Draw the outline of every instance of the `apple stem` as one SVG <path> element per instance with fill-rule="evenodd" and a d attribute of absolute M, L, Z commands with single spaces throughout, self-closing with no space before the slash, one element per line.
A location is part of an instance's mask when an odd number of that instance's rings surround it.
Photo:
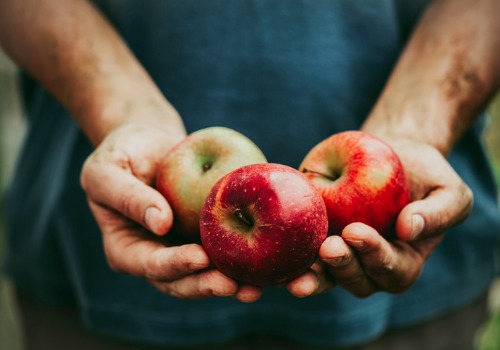
<path fill-rule="evenodd" d="M 310 173 L 315 174 L 328 179 L 332 181 L 336 181 L 341 175 L 341 173 L 336 173 L 332 175 L 328 175 L 320 172 L 315 171 L 305 168 L 301 169 L 302 173 Z"/>
<path fill-rule="evenodd" d="M 245 224 L 250 227 L 253 226 L 253 221 L 240 209 L 236 209 L 233 214 L 242 222 Z"/>

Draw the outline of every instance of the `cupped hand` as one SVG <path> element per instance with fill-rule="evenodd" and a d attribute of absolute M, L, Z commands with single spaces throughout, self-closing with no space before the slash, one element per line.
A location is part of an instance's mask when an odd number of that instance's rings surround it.
<path fill-rule="evenodd" d="M 396 137 L 385 138 L 397 152 L 405 168 L 410 184 L 412 202 L 402 209 L 396 220 L 396 239 L 387 241 L 372 228 L 361 223 L 353 223 L 345 227 L 341 236 L 329 236 L 320 247 L 318 262 L 306 273 L 288 284 L 288 290 L 299 298 L 326 291 L 338 284 L 356 296 L 365 297 L 379 291 L 398 293 L 406 291 L 418 278 L 426 261 L 442 240 L 446 230 L 466 219 L 472 207 L 473 201 L 472 192 L 437 149 L 425 143 Z"/>
<path fill-rule="evenodd" d="M 171 208 L 162 195 L 153 188 L 157 166 L 168 150 L 185 136 L 184 131 L 170 132 L 152 124 L 144 123 L 129 123 L 115 129 L 109 133 L 85 162 L 81 175 L 81 184 L 87 195 L 89 206 L 102 232 L 104 248 L 107 260 L 111 268 L 118 272 L 130 274 L 148 281 L 165 294 L 182 298 L 195 299 L 213 296 L 233 297 L 245 302 L 251 302 L 259 299 L 261 291 L 256 287 L 241 285 L 212 268 L 208 257 L 200 244 L 189 244 L 177 246 L 169 245 L 167 232 L 172 228 L 173 216 Z"/>

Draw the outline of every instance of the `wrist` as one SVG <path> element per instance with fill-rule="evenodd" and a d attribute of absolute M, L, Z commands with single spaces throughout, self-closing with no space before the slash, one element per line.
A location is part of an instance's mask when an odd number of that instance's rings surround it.
<path fill-rule="evenodd" d="M 386 141 L 397 139 L 404 139 L 427 144 L 437 149 L 441 154 L 445 155 L 449 153 L 455 141 L 452 126 L 446 122 L 445 118 L 434 118 L 420 117 L 414 112 L 407 113 L 403 112 L 392 115 L 380 112 L 376 108 L 362 126 L 361 130 L 378 137 Z"/>
<path fill-rule="evenodd" d="M 421 90 L 399 91 L 389 89 L 384 92 L 360 129 L 383 139 L 403 138 L 427 144 L 437 149 L 445 157 L 451 150 L 460 137 L 468 130 L 486 106 L 493 95 L 494 90 L 485 90 L 472 92 L 459 98 L 452 98 L 436 84 L 430 84 Z"/>
<path fill-rule="evenodd" d="M 448 154 L 452 147 L 487 105 L 499 87 L 500 75 L 498 60 L 498 41 L 493 34 L 500 25 L 493 14 L 498 13 L 499 3 L 494 1 L 434 1 L 426 10 L 399 59 L 384 90 L 370 115 L 363 126 L 363 130 L 381 136 L 400 136 L 429 144 L 436 148 L 444 155 Z"/>
<path fill-rule="evenodd" d="M 115 130 L 130 126 L 132 127 L 142 125 L 146 127 L 155 128 L 159 132 L 163 132 L 167 134 L 176 135 L 180 138 L 184 137 L 186 133 L 184 125 L 181 118 L 175 108 L 155 89 L 148 94 L 137 95 L 134 91 L 129 92 L 118 89 L 104 98 L 102 94 L 90 103 L 83 104 L 83 108 L 76 108 L 75 117 L 89 139 L 96 146 L 110 133 Z"/>

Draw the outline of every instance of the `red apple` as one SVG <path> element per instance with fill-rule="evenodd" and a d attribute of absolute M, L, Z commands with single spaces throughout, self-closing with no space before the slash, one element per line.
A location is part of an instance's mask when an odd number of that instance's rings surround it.
<path fill-rule="evenodd" d="M 390 146 L 378 138 L 366 133 L 358 131 L 346 131 L 334 135 L 316 145 L 307 155 L 298 169 L 311 181 L 321 194 L 327 207 L 329 222 L 329 234 L 340 234 L 345 226 L 354 222 L 362 222 L 374 228 L 385 237 L 391 236 L 394 231 L 395 220 L 403 207 L 409 203 L 410 199 L 409 185 L 402 165 L 399 158 Z"/>
<path fill-rule="evenodd" d="M 238 281 L 255 285 L 267 285 L 284 283 L 296 277 L 307 270 L 317 258 L 319 249 L 328 232 L 328 223 L 325 205 L 320 195 L 308 180 L 296 170 L 288 166 L 277 164 L 259 164 L 241 167 L 223 177 L 212 189 L 202 209 L 200 223 L 200 231 L 202 244 L 212 262 L 219 271 Z"/>
<path fill-rule="evenodd" d="M 163 160 L 158 168 L 156 180 L 156 187 L 168 201 L 174 213 L 174 226 L 177 233 L 189 241 L 199 241 L 199 219 L 200 211 L 207 196 L 214 184 L 222 177 L 228 173 L 244 165 L 267 162 L 265 157 L 259 148 L 249 138 L 234 130 L 223 127 L 210 127 L 192 133 L 172 149 Z"/>

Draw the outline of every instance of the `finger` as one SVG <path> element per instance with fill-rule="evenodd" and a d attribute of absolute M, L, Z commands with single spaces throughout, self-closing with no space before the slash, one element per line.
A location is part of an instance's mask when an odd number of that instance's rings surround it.
<path fill-rule="evenodd" d="M 236 291 L 235 298 L 238 300 L 245 303 L 251 303 L 256 301 L 261 298 L 262 292 L 262 288 L 256 286 L 246 285 L 240 285 L 237 292 Z"/>
<path fill-rule="evenodd" d="M 119 272 L 131 274 L 138 277 L 154 280 L 173 280 L 206 268 L 210 265 L 210 260 L 201 246 L 197 244 L 192 244 L 170 247 L 165 246 L 165 244 L 156 240 L 148 233 L 133 227 L 122 226 L 113 230 L 108 227 L 104 227 L 103 242 L 105 252 L 109 265 L 115 270 Z M 107 210 L 105 207 L 100 209 Z"/>
<path fill-rule="evenodd" d="M 473 203 L 473 196 L 471 191 L 468 186 L 459 179 L 454 184 L 436 189 L 423 199 L 415 201 L 409 204 L 402 210 L 397 219 L 396 224 L 396 231 L 399 238 L 404 241 L 420 239 L 442 233 L 451 227 L 465 220 L 471 211 Z"/>
<path fill-rule="evenodd" d="M 195 299 L 212 296 L 234 296 L 238 289 L 237 283 L 215 270 L 205 271 L 210 265 L 210 260 L 201 246 L 197 244 L 189 244 L 180 246 L 168 247 L 153 237 L 149 233 L 139 229 L 134 225 L 127 224 L 127 220 L 118 216 L 113 211 L 95 204 L 91 204 L 93 211 L 97 212 L 96 217 L 101 218 L 106 215 L 115 218 L 105 220 L 103 239 L 104 247 L 109 265 L 116 271 L 133 275 L 148 280 L 160 290 L 167 294 L 183 298 Z M 256 293 L 243 293 L 243 298 L 250 300 L 257 298 Z"/>
<path fill-rule="evenodd" d="M 311 295 L 319 288 L 320 284 L 317 274 L 311 269 L 306 272 L 300 276 L 289 282 L 286 286 L 289 292 L 293 295 L 299 298 L 303 298 Z"/>
<path fill-rule="evenodd" d="M 330 236 L 325 240 L 320 249 L 319 255 L 321 259 L 325 264 L 334 281 L 345 289 L 349 291 L 353 294 L 359 297 L 365 297 L 370 295 L 377 291 L 378 289 L 367 276 L 354 251 L 346 242 L 343 237 L 337 236 Z"/>
<path fill-rule="evenodd" d="M 406 243 L 401 241 L 397 241 L 390 243 L 386 240 L 375 230 L 369 226 L 361 223 L 355 223 L 347 226 L 343 231 L 342 236 L 347 243 L 353 247 L 359 260 L 363 266 L 364 272 L 376 287 L 383 290 L 394 293 L 399 293 L 409 288 L 417 279 L 422 269 L 425 258 Z"/>
<path fill-rule="evenodd" d="M 133 243 L 126 249 L 121 250 L 118 248 L 105 249 L 111 251 L 108 255 L 108 259 L 119 271 L 128 273 L 146 279 L 160 281 L 169 281 L 177 279 L 210 267 L 210 261 L 200 246 L 195 244 L 172 247 L 166 247 L 151 241 L 147 241 L 141 240 Z"/>
<path fill-rule="evenodd" d="M 126 217 L 131 219 L 145 227 L 156 234 L 161 235 L 169 231 L 172 226 L 173 220 L 172 210 L 165 199 L 160 193 L 137 178 L 131 173 L 119 167 L 101 162 L 92 161 L 92 157 L 86 161 L 82 171 L 81 183 L 89 198 L 89 200 L 104 206 L 114 209 Z"/>
<path fill-rule="evenodd" d="M 238 290 L 238 284 L 233 280 L 216 270 L 209 270 L 198 273 L 191 274 L 179 279 L 167 282 L 152 281 L 151 283 L 158 289 L 164 293 L 176 297 L 186 299 L 198 299 L 216 296 L 217 297 L 228 297 L 235 296 Z"/>
<path fill-rule="evenodd" d="M 325 266 L 319 261 L 311 266 L 305 273 L 288 283 L 286 287 L 291 294 L 299 298 L 303 298 L 315 294 L 323 293 L 336 286 L 329 273 L 325 270 Z"/>

